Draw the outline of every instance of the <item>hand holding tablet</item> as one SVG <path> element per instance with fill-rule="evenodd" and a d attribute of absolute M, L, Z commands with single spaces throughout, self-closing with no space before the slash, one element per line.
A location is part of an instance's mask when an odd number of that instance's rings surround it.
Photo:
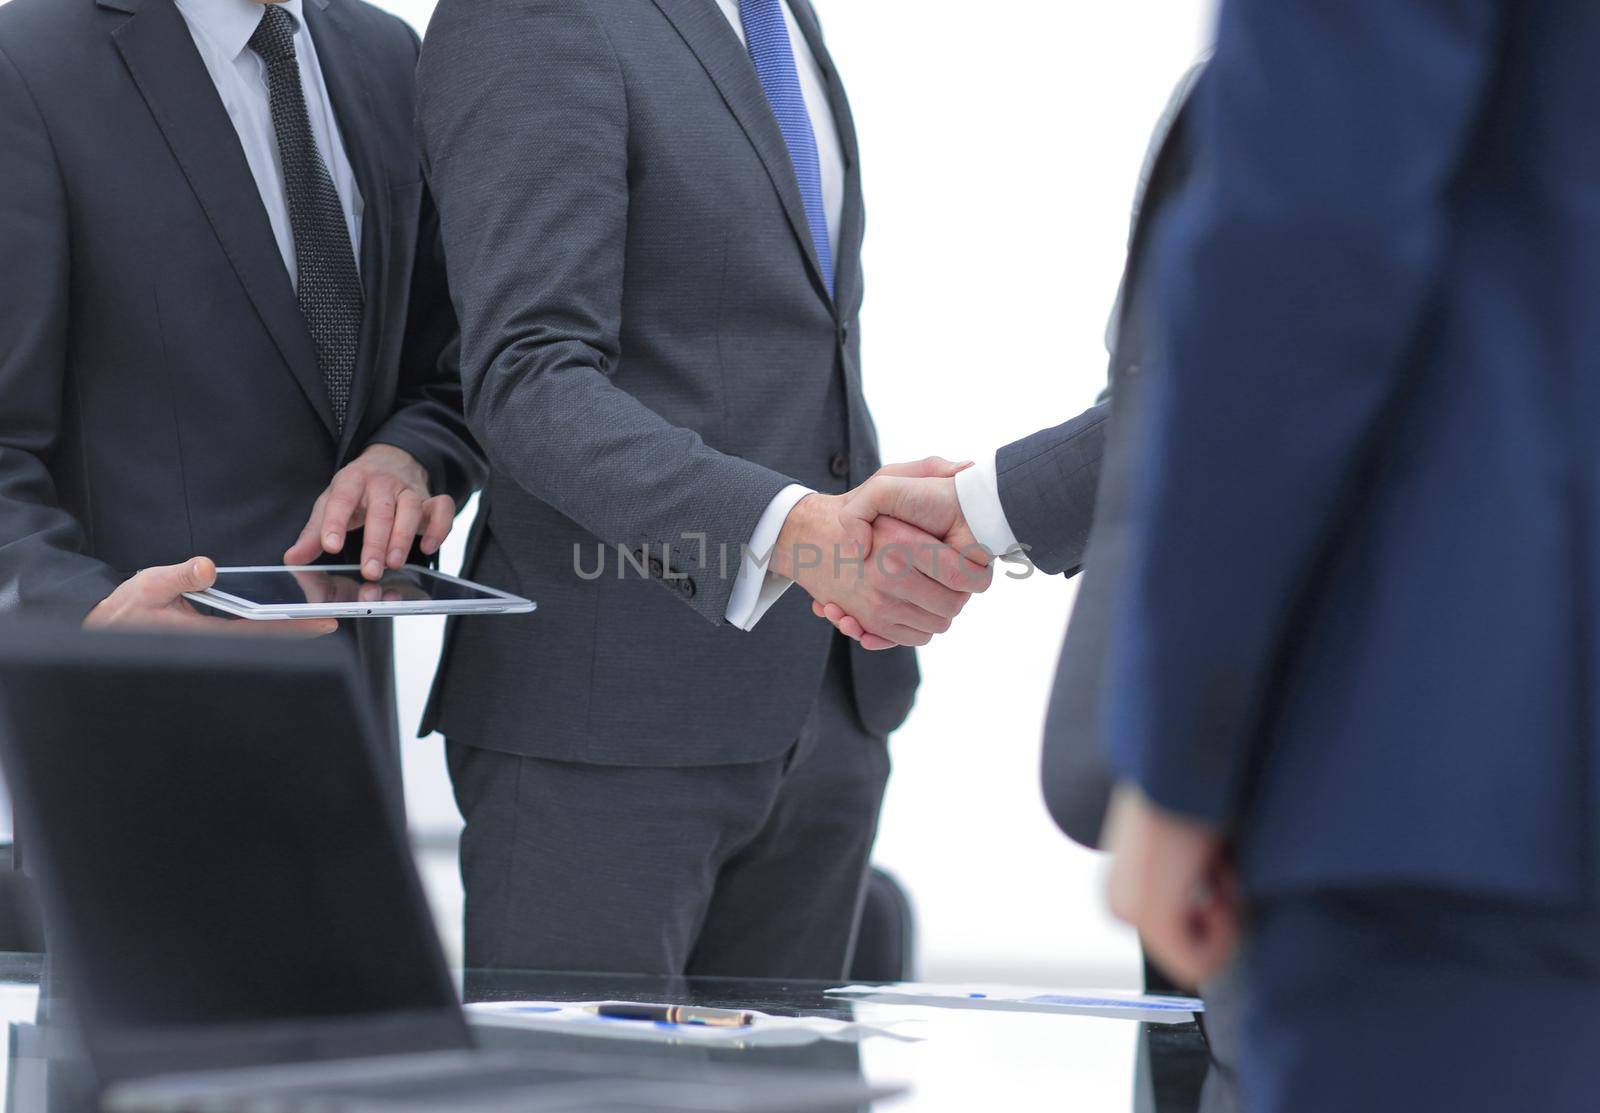
<path fill-rule="evenodd" d="M 258 621 L 279 621 L 315 618 L 375 618 L 435 615 L 527 614 L 535 609 L 533 601 L 412 564 L 386 572 L 378 581 L 365 580 L 358 565 L 225 568 L 219 569 L 215 584 L 208 590 L 184 594 L 188 600 L 240 618 Z"/>

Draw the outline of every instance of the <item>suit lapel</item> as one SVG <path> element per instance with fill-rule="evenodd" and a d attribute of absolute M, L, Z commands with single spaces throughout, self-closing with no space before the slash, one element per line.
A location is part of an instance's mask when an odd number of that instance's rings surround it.
<path fill-rule="evenodd" d="M 751 59 L 714 0 L 653 0 L 696 55 L 760 157 L 780 197 L 792 229 L 804 253 L 815 286 L 824 299 L 829 298 L 791 157 Z"/>
<path fill-rule="evenodd" d="M 832 112 L 846 163 L 845 187 L 839 233 L 839 247 L 835 279 L 836 301 L 840 308 L 840 316 L 845 317 L 860 298 L 861 266 L 860 250 L 865 220 L 859 144 L 851 108 L 842 82 L 828 50 L 813 9 L 806 0 L 794 0 L 791 7 L 797 23 L 823 73 Z"/>
<path fill-rule="evenodd" d="M 377 385 L 377 348 L 383 332 L 385 309 L 383 279 L 389 260 L 388 232 L 391 226 L 389 175 L 378 147 L 377 115 L 367 85 L 357 80 L 357 75 L 373 73 L 359 32 L 350 25 L 345 5 L 336 0 L 307 0 L 303 7 L 342 138 L 365 205 L 362 227 L 361 269 L 365 300 L 363 328 L 340 456 L 345 456 L 359 432 L 364 414 Z"/>
<path fill-rule="evenodd" d="M 255 182 L 234 129 L 176 5 L 156 0 L 102 0 L 103 6 L 131 12 L 131 17 L 113 31 L 113 40 L 266 329 L 331 436 L 336 427 L 317 360 L 317 356 Z"/>

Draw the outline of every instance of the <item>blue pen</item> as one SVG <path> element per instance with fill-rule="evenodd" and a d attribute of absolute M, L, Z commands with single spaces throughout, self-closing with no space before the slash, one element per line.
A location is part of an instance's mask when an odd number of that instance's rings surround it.
<path fill-rule="evenodd" d="M 602 1018 L 694 1026 L 725 1028 L 740 1028 L 753 1026 L 754 1015 L 744 1011 L 724 1009 L 630 1004 L 593 1005 L 593 1011 Z"/>

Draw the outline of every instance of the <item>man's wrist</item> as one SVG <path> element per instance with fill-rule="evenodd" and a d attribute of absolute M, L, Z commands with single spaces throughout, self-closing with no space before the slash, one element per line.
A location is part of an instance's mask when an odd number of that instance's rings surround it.
<path fill-rule="evenodd" d="M 753 629 L 794 582 L 770 570 L 772 554 L 777 550 L 779 533 L 797 503 L 812 493 L 811 489 L 799 484 L 789 484 L 775 496 L 759 518 L 741 557 L 737 576 L 724 614 L 725 622 L 746 632 Z"/>
<path fill-rule="evenodd" d="M 790 512 L 781 530 L 768 566 L 769 571 L 790 580 L 798 580 L 797 555 L 807 547 L 821 548 L 823 538 L 837 534 L 837 528 L 830 529 L 828 520 L 832 519 L 836 528 L 840 497 L 813 492 L 801 499 Z"/>
<path fill-rule="evenodd" d="M 964 519 L 975 541 L 997 557 L 1004 557 L 1020 547 L 1005 512 L 999 491 L 996 454 L 992 452 L 979 458 L 975 466 L 957 475 L 954 480 L 957 501 Z"/>

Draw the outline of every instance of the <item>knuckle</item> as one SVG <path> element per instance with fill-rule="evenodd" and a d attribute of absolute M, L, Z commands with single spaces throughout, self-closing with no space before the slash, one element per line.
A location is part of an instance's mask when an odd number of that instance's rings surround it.
<path fill-rule="evenodd" d="M 862 594 L 858 606 L 854 603 L 847 609 L 848 613 L 854 614 L 867 625 L 882 625 L 895 608 L 897 601 L 893 597 L 873 586 L 869 586 Z"/>
<path fill-rule="evenodd" d="M 928 615 L 917 606 L 907 603 L 896 603 L 889 608 L 887 613 L 889 618 L 896 624 L 910 627 L 914 625 L 918 625 L 927 620 Z"/>

